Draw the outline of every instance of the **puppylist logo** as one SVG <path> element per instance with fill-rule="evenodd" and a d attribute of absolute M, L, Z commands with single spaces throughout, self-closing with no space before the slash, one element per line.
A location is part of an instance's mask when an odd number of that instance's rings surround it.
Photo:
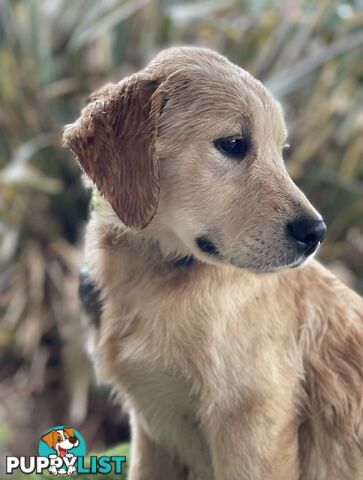
<path fill-rule="evenodd" d="M 38 452 L 38 456 L 22 457 L 10 456 L 6 457 L 6 474 L 12 474 L 19 471 L 25 474 L 30 474 L 35 473 L 40 474 L 47 470 L 51 475 L 101 474 L 106 475 L 112 473 L 121 474 L 123 465 L 126 461 L 126 456 L 90 456 L 87 465 L 85 461 L 86 447 L 84 439 L 77 430 L 67 426 L 56 426 L 49 430 L 40 438 Z"/>

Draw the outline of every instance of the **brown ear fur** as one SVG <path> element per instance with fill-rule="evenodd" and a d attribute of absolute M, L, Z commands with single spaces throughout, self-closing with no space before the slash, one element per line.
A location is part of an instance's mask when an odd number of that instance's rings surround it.
<path fill-rule="evenodd" d="M 159 196 L 159 181 L 160 167 L 155 145 L 160 111 L 161 97 L 155 93 L 158 86 L 157 82 L 147 77 L 141 72 L 125 79 L 119 83 L 106 86 L 91 96 L 92 102 L 82 110 L 80 118 L 73 124 L 66 126 L 63 137 L 64 145 L 72 150 L 77 156 L 81 167 L 94 183 L 101 194 L 109 203 L 124 224 L 135 229 L 142 229 L 152 220 L 158 204 Z"/>

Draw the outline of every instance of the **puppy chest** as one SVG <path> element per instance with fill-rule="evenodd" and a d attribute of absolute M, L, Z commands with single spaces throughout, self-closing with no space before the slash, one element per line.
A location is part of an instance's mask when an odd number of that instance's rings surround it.
<path fill-rule="evenodd" d="M 124 366 L 121 383 L 121 387 L 128 396 L 131 406 L 135 413 L 138 421 L 148 435 L 172 454 L 176 456 L 202 479 L 212 479 L 210 455 L 208 444 L 197 417 L 197 400 L 191 390 L 191 384 L 182 375 L 166 370 L 150 367 L 150 365 L 130 364 Z"/>

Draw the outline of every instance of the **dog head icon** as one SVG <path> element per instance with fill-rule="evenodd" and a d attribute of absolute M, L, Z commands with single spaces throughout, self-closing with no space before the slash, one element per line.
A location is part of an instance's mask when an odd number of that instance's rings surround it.
<path fill-rule="evenodd" d="M 58 456 L 63 457 L 67 455 L 68 451 L 78 446 L 79 445 L 79 441 L 75 435 L 73 429 L 69 427 L 65 427 L 62 429 L 55 429 L 42 436 L 41 438 L 49 447 L 57 452 Z"/>

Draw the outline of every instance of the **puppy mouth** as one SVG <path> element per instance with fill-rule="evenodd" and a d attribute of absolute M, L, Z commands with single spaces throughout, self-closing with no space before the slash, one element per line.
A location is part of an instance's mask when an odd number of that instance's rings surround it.
<path fill-rule="evenodd" d="M 319 247 L 321 243 L 322 242 L 317 242 L 312 245 L 311 246 L 309 249 L 304 252 L 304 257 L 307 258 L 311 255 L 315 253 Z"/>
<path fill-rule="evenodd" d="M 314 257 L 314 255 L 317 251 L 320 244 L 318 245 L 317 245 L 313 248 L 307 252 L 305 252 L 305 254 L 286 266 L 288 268 L 297 268 L 304 264 L 306 261 L 313 257 Z"/>
<path fill-rule="evenodd" d="M 316 253 L 321 243 L 319 242 L 315 244 L 301 255 L 279 265 L 277 265 L 273 268 L 269 268 L 266 272 L 278 271 L 278 270 L 286 268 L 298 268 L 303 264 Z M 200 251 L 210 257 L 212 257 L 216 260 L 223 261 L 223 256 L 218 248 L 212 240 L 207 236 L 203 235 L 195 239 L 195 243 Z M 230 261 L 231 264 L 240 268 L 249 268 L 240 265 L 236 262 Z"/>
<path fill-rule="evenodd" d="M 292 269 L 300 267 L 307 259 L 309 257 L 302 257 L 289 264 L 282 268 L 288 268 Z"/>
<path fill-rule="evenodd" d="M 206 254 L 212 256 L 217 257 L 215 256 L 220 256 L 220 252 L 216 246 L 209 238 L 205 236 L 201 236 L 196 239 L 196 244 L 201 251 Z"/>

